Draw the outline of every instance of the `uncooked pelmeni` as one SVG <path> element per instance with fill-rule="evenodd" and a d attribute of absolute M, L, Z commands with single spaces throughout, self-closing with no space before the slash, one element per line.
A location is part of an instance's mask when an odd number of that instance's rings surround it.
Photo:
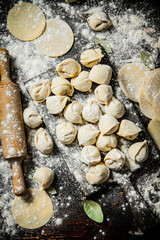
<path fill-rule="evenodd" d="M 101 160 L 101 156 L 100 152 L 97 147 L 93 146 L 87 146 L 83 147 L 83 148 L 81 152 L 81 161 L 88 165 L 94 165 L 100 162 Z"/>
<path fill-rule="evenodd" d="M 113 133 L 118 129 L 119 123 L 116 118 L 109 114 L 104 114 L 106 115 L 102 115 L 99 121 L 98 125 L 100 130 L 103 135 L 109 135 Z"/>
<path fill-rule="evenodd" d="M 85 125 L 79 128 L 78 133 L 78 139 L 79 145 L 87 146 L 89 145 L 93 145 L 96 141 L 96 139 L 99 133 L 99 130 L 91 124 L 86 124 L 88 125 Z"/>
<path fill-rule="evenodd" d="M 51 137 L 47 131 L 43 128 L 39 128 L 36 132 L 34 138 L 35 147 L 41 152 L 44 154 L 50 154 L 52 152 L 54 144 L 53 146 L 53 142 Z"/>
<path fill-rule="evenodd" d="M 123 119 L 120 124 L 119 131 L 118 129 L 117 135 L 121 136 L 129 140 L 134 140 L 138 135 L 141 130 L 136 124 L 129 120 Z"/>
<path fill-rule="evenodd" d="M 92 86 L 92 82 L 89 78 L 89 72 L 85 71 L 82 71 L 76 78 L 72 78 L 71 81 L 72 86 L 76 89 L 82 92 L 85 92 L 90 90 Z"/>
<path fill-rule="evenodd" d="M 27 107 L 23 112 L 23 118 L 26 125 L 31 128 L 35 128 L 41 125 L 42 121 L 42 120 L 41 116 L 40 116 L 35 108 L 30 106 L 31 107 Z"/>
<path fill-rule="evenodd" d="M 59 141 L 62 143 L 67 145 L 72 143 L 74 141 L 76 137 L 77 131 L 73 124 L 72 124 L 68 122 L 61 122 L 61 123 L 57 125 L 56 130 L 56 135 Z"/>
<path fill-rule="evenodd" d="M 148 157 L 148 145 L 146 140 L 142 141 L 144 142 L 137 142 L 131 145 L 128 150 L 128 154 L 131 159 L 135 162 L 140 163 L 144 162 Z"/>
<path fill-rule="evenodd" d="M 139 106 L 141 111 L 147 118 L 151 119 L 155 117 L 155 113 L 154 111 L 153 104 L 152 104 L 149 102 L 147 100 L 144 94 L 143 89 L 142 89 L 139 94 Z"/>
<path fill-rule="evenodd" d="M 122 169 L 125 163 L 125 158 L 126 160 L 124 153 L 119 150 L 120 149 L 114 148 L 116 149 L 113 149 L 107 153 L 104 159 L 105 165 L 109 168 L 113 170 L 118 171 Z"/>
<path fill-rule="evenodd" d="M 42 102 L 50 95 L 51 91 L 51 82 L 48 80 L 42 80 L 38 81 L 31 86 L 30 90 L 30 94 L 33 100 L 37 102 Z"/>
<path fill-rule="evenodd" d="M 98 84 L 109 84 L 111 79 L 112 73 L 112 68 L 110 66 L 103 64 L 99 64 L 94 66 L 93 67 L 90 72 L 89 75 L 90 80 Z"/>
<path fill-rule="evenodd" d="M 67 59 L 66 59 L 60 63 L 61 64 L 56 65 L 56 69 L 60 77 L 65 78 L 72 78 L 78 76 L 81 71 L 81 65 L 73 59 L 69 58 Z"/>
<path fill-rule="evenodd" d="M 46 100 L 46 106 L 51 114 L 58 114 L 62 112 L 66 105 L 67 101 L 71 100 L 70 99 L 69 97 L 65 96 L 49 96 Z"/>
<path fill-rule="evenodd" d="M 107 166 L 106 167 L 104 163 L 101 162 L 96 165 L 91 167 L 89 171 L 89 172 L 86 173 L 86 177 L 87 181 L 91 184 L 101 184 L 103 183 L 109 178 L 110 172 L 109 168 Z"/>
<path fill-rule="evenodd" d="M 108 29 L 112 24 L 111 22 L 105 13 L 101 11 L 97 11 L 99 12 L 96 12 L 90 16 L 87 20 L 90 27 L 95 31 L 100 31 Z"/>
<path fill-rule="evenodd" d="M 80 58 L 81 58 L 80 62 L 85 66 L 89 68 L 91 68 L 95 65 L 99 63 L 100 63 L 101 59 L 105 56 L 100 52 L 102 51 L 98 48 L 99 49 L 92 49 L 86 50 L 83 52 L 82 53 Z"/>
<path fill-rule="evenodd" d="M 53 94 L 58 95 L 65 95 L 72 96 L 74 92 L 74 88 L 73 87 L 70 83 L 70 82 L 63 78 L 59 77 L 55 77 L 54 79 L 53 77 L 51 88 Z"/>
<path fill-rule="evenodd" d="M 153 106 L 154 112 L 156 119 L 160 121 L 160 90 L 159 92 L 155 97 L 153 102 Z"/>
<path fill-rule="evenodd" d="M 86 104 L 83 106 L 82 115 L 83 119 L 87 121 L 92 123 L 96 123 L 100 118 L 102 114 L 101 110 L 98 104 L 98 103 L 93 100 L 90 101 Z"/>
<path fill-rule="evenodd" d="M 49 187 L 52 183 L 54 179 L 54 175 L 55 175 L 53 170 L 49 168 L 45 167 L 39 167 L 41 168 L 37 168 L 36 171 L 33 176 L 33 180 L 39 184 L 42 189 L 46 189 L 49 188 Z"/>
<path fill-rule="evenodd" d="M 156 119 L 152 119 L 149 124 L 147 130 L 148 128 L 148 131 L 155 143 L 158 149 L 160 150 L 160 121 L 159 121 Z"/>
<path fill-rule="evenodd" d="M 94 93 L 96 98 L 101 104 L 105 104 L 108 105 L 111 100 L 113 95 L 113 91 L 111 86 L 109 85 L 102 84 L 100 85 L 99 86 L 95 88 Z"/>
<path fill-rule="evenodd" d="M 82 111 L 82 107 L 83 108 L 81 103 L 77 101 L 73 101 L 73 102 L 66 106 L 66 108 L 64 110 L 64 116 L 66 120 L 72 123 L 77 123 L 81 124 L 83 122 L 82 119 L 81 115 Z"/>
<path fill-rule="evenodd" d="M 105 112 L 108 114 L 110 114 L 116 118 L 120 118 L 124 115 L 125 111 L 124 105 L 117 99 L 114 97 L 112 97 L 112 98 L 108 105 L 105 105 Z"/>
<path fill-rule="evenodd" d="M 100 133 L 97 139 L 96 145 L 99 150 L 102 151 L 109 151 L 117 146 L 117 138 L 115 134 L 113 134 L 106 136 L 108 135 L 102 135 L 104 134 Z"/>

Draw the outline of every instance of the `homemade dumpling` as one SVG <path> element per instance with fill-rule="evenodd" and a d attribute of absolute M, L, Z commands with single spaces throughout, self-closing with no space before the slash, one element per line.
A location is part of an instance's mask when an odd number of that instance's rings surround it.
<path fill-rule="evenodd" d="M 78 76 L 81 71 L 81 65 L 77 62 L 74 60 L 70 58 L 69 58 L 67 59 L 66 59 L 60 63 L 61 64 L 56 65 L 56 69 L 60 77 L 65 78 L 72 78 Z"/>
<path fill-rule="evenodd" d="M 82 123 L 82 116 L 81 118 L 82 108 L 83 108 L 81 103 L 77 101 L 73 101 L 73 102 L 66 106 L 66 108 L 64 110 L 64 116 L 66 120 L 72 123 Z"/>
<path fill-rule="evenodd" d="M 96 165 L 91 167 L 88 173 L 86 173 L 86 177 L 87 181 L 91 184 L 101 184 L 103 183 L 109 178 L 110 172 L 109 168 L 107 166 L 106 167 L 104 163 L 101 162 Z"/>
<path fill-rule="evenodd" d="M 95 88 L 94 93 L 96 98 L 101 104 L 105 104 L 108 105 L 111 100 L 113 95 L 113 91 L 111 86 L 109 85 L 102 84 Z"/>
<path fill-rule="evenodd" d="M 74 88 L 73 87 L 70 83 L 70 82 L 63 78 L 59 77 L 55 77 L 54 79 L 53 77 L 51 88 L 53 94 L 58 95 L 65 95 L 72 96 L 74 92 Z"/>
<path fill-rule="evenodd" d="M 111 79 L 112 73 L 112 68 L 110 66 L 103 64 L 99 64 L 94 66 L 93 67 L 90 72 L 89 75 L 90 80 L 98 84 L 109 84 Z"/>
<path fill-rule="evenodd" d="M 129 120 L 123 119 L 120 124 L 119 131 L 118 129 L 117 135 L 121 136 L 129 140 L 134 140 L 138 135 L 138 134 L 141 130 L 136 124 Z"/>
<path fill-rule="evenodd" d="M 108 114 L 110 114 L 116 118 L 120 118 L 124 115 L 125 111 L 124 105 L 117 99 L 114 97 L 112 97 L 112 98 L 108 105 L 105 106 L 105 112 Z"/>
<path fill-rule="evenodd" d="M 101 11 L 99 11 L 95 13 L 90 16 L 87 20 L 90 27 L 95 31 L 101 31 L 109 28 L 112 24 L 111 22 L 105 13 Z"/>
<path fill-rule="evenodd" d="M 109 114 L 104 114 L 106 115 L 102 115 L 99 121 L 99 124 L 98 125 L 100 130 L 103 136 L 104 135 L 109 135 L 113 133 L 118 129 L 119 123 L 116 118 Z"/>
<path fill-rule="evenodd" d="M 125 157 L 124 153 L 119 150 L 120 149 L 114 148 L 116 149 L 112 149 L 110 152 L 109 151 L 106 155 L 104 159 L 105 165 L 109 168 L 113 170 L 118 171 L 122 169 L 124 165 L 126 157 L 125 159 Z"/>
<path fill-rule="evenodd" d="M 105 56 L 100 52 L 102 51 L 99 48 L 95 49 L 90 49 L 83 52 L 82 51 L 81 58 L 80 62 L 85 66 L 89 68 L 91 68 L 95 65 L 99 63 L 100 63 L 101 59 Z"/>
<path fill-rule="evenodd" d="M 85 125 L 79 128 L 78 135 L 78 139 L 79 145 L 87 146 L 89 145 L 93 145 L 96 141 L 96 139 L 99 133 L 99 130 L 97 128 L 90 124 L 86 124 L 88 125 Z"/>
<path fill-rule="evenodd" d="M 67 101 L 71 100 L 70 99 L 69 97 L 65 96 L 49 96 L 46 100 L 46 106 L 51 114 L 58 114 L 62 112 L 66 105 Z"/>
<path fill-rule="evenodd" d="M 77 131 L 73 124 L 72 124 L 68 122 L 61 122 L 61 123 L 57 125 L 56 130 L 56 135 L 59 141 L 62 143 L 67 145 L 72 143 L 75 139 L 77 132 Z"/>
<path fill-rule="evenodd" d="M 146 140 L 142 141 L 144 142 L 137 142 L 131 145 L 128 150 L 128 154 L 131 159 L 135 162 L 140 163 L 145 161 L 148 157 L 148 145 Z"/>
<path fill-rule="evenodd" d="M 100 162 L 101 160 L 101 156 L 100 152 L 97 147 L 93 146 L 87 146 L 83 147 L 83 148 L 81 152 L 81 161 L 87 164 L 88 165 L 94 165 Z"/>
<path fill-rule="evenodd" d="M 35 146 L 38 150 L 44 154 L 50 154 L 52 152 L 53 148 L 53 142 L 51 137 L 47 131 L 43 128 L 40 128 L 36 131 L 34 139 Z"/>
<path fill-rule="evenodd" d="M 35 128 L 41 125 L 42 121 L 42 119 L 40 115 L 38 114 L 37 110 L 33 107 L 27 107 L 23 112 L 23 118 L 26 125 L 31 128 Z"/>
<path fill-rule="evenodd" d="M 97 148 L 101 151 L 109 151 L 117 146 L 117 138 L 115 134 L 113 134 L 106 136 L 108 135 L 102 135 L 104 134 L 100 133 L 97 140 L 96 144 Z"/>
<path fill-rule="evenodd" d="M 77 76 L 79 77 L 73 78 L 71 79 L 71 83 L 74 88 L 82 92 L 85 92 L 90 90 L 92 86 L 92 82 L 89 78 L 89 72 L 85 71 L 83 71 Z"/>
<path fill-rule="evenodd" d="M 102 113 L 98 104 L 99 103 L 97 103 L 93 100 L 83 106 L 82 115 L 83 119 L 87 121 L 92 123 L 96 123 L 100 118 L 102 114 Z"/>
<path fill-rule="evenodd" d="M 49 168 L 45 167 L 39 167 L 41 168 L 37 168 L 36 171 L 33 176 L 33 180 L 37 182 L 41 187 L 42 189 L 46 189 L 49 188 L 49 187 L 52 183 L 54 179 L 54 177 L 55 175 L 53 170 Z"/>
<path fill-rule="evenodd" d="M 42 102 L 50 95 L 51 91 L 51 82 L 48 80 L 43 80 L 39 81 L 33 84 L 30 89 L 30 94 L 33 100 L 37 102 Z"/>

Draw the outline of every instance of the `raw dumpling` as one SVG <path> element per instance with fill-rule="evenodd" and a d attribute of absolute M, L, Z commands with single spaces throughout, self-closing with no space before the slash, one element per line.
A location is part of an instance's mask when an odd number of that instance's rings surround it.
<path fill-rule="evenodd" d="M 55 77 L 54 79 L 53 77 L 51 88 L 53 94 L 58 95 L 65 95 L 72 96 L 74 92 L 74 88 L 73 87 L 70 83 L 70 82 L 63 78 L 59 77 Z"/>
<path fill-rule="evenodd" d="M 155 113 L 153 107 L 153 106 L 150 102 L 149 103 L 145 97 L 143 90 L 144 89 L 142 89 L 139 94 L 139 106 L 142 113 L 147 117 L 151 119 L 154 118 Z"/>
<path fill-rule="evenodd" d="M 41 168 L 37 168 L 35 174 L 34 172 L 33 180 L 37 182 L 42 188 L 42 189 L 46 189 L 49 188 L 49 187 L 52 183 L 54 179 L 54 177 L 55 175 L 53 170 L 49 168 L 45 167 L 39 167 Z"/>
<path fill-rule="evenodd" d="M 116 148 L 114 150 L 113 148 L 110 152 L 109 151 L 106 155 L 104 159 L 105 165 L 109 168 L 113 170 L 118 171 L 122 169 L 124 165 L 126 157 L 125 159 L 125 157 L 124 153 L 123 153 L 119 150 Z"/>
<path fill-rule="evenodd" d="M 92 123 L 96 123 L 100 118 L 102 114 L 102 113 L 98 104 L 99 103 L 97 103 L 93 100 L 83 106 L 82 115 L 83 119 L 87 121 Z"/>
<path fill-rule="evenodd" d="M 160 121 L 159 121 L 156 119 L 152 119 L 149 124 L 147 129 L 148 129 L 149 134 L 150 134 L 154 141 L 158 149 L 160 150 Z"/>
<path fill-rule="evenodd" d="M 119 123 L 116 118 L 109 114 L 104 114 L 106 115 L 102 115 L 101 117 L 98 125 L 100 130 L 103 136 L 104 135 L 109 135 L 113 133 L 118 129 Z"/>
<path fill-rule="evenodd" d="M 89 75 L 90 80 L 98 84 L 109 84 L 111 79 L 112 73 L 112 68 L 110 66 L 102 64 L 100 64 L 93 66 L 93 67 L 90 72 Z"/>
<path fill-rule="evenodd" d="M 31 128 L 35 128 L 41 125 L 42 121 L 42 119 L 40 115 L 38 114 L 37 110 L 33 107 L 28 107 L 24 110 L 23 114 L 23 118 L 26 125 Z"/>
<path fill-rule="evenodd" d="M 90 16 L 87 20 L 90 27 L 95 31 L 101 31 L 109 28 L 112 24 L 108 17 L 107 16 L 104 12 L 99 11 L 95 13 Z"/>
<path fill-rule="evenodd" d="M 112 97 L 112 98 L 108 105 L 105 106 L 105 112 L 108 114 L 110 114 L 116 118 L 120 118 L 124 115 L 125 111 L 124 105 L 117 99 L 114 97 Z"/>
<path fill-rule="evenodd" d="M 109 168 L 103 163 L 101 162 L 96 165 L 91 167 L 88 173 L 86 173 L 86 178 L 89 183 L 94 184 L 101 184 L 105 182 L 109 177 L 110 173 Z"/>
<path fill-rule="evenodd" d="M 95 88 L 94 92 L 96 99 L 102 104 L 106 104 L 107 106 L 112 98 L 113 94 L 113 92 L 112 87 L 110 85 L 106 85 L 102 84 Z"/>
<path fill-rule="evenodd" d="M 56 135 L 59 141 L 62 143 L 67 145 L 72 143 L 75 139 L 77 132 L 77 131 L 73 124 L 72 124 L 68 122 L 61 122 L 61 123 L 57 125 L 56 130 Z"/>
<path fill-rule="evenodd" d="M 108 135 L 104 135 L 100 133 L 97 140 L 96 144 L 97 148 L 101 151 L 109 151 L 117 146 L 117 138 L 115 134 L 113 134 L 106 136 Z"/>
<path fill-rule="evenodd" d="M 160 121 L 160 90 L 159 92 L 155 97 L 153 103 L 153 107 L 156 119 Z"/>
<path fill-rule="evenodd" d="M 101 156 L 100 152 L 97 147 L 93 146 L 87 146 L 83 147 L 83 148 L 81 152 L 81 161 L 87 164 L 88 165 L 94 165 L 100 162 L 101 160 Z"/>
<path fill-rule="evenodd" d="M 70 58 L 69 58 L 67 59 L 66 59 L 56 66 L 56 69 L 60 77 L 65 78 L 72 78 L 78 76 L 81 71 L 81 65 L 77 62 L 74 60 Z"/>
<path fill-rule="evenodd" d="M 71 100 L 70 99 L 69 97 L 65 96 L 49 96 L 46 100 L 46 106 L 51 114 L 58 114 L 62 112 L 66 105 L 67 101 Z"/>
<path fill-rule="evenodd" d="M 148 147 L 146 139 L 145 141 L 141 142 L 137 142 L 131 145 L 128 150 L 128 154 L 131 159 L 135 162 L 140 163 L 145 161 L 148 157 Z"/>
<path fill-rule="evenodd" d="M 82 92 L 85 92 L 90 90 L 92 86 L 92 82 L 89 78 L 89 72 L 85 71 L 83 71 L 77 76 L 79 77 L 73 78 L 71 79 L 71 83 L 74 88 Z"/>
<path fill-rule="evenodd" d="M 123 119 L 120 124 L 119 131 L 118 129 L 117 135 L 121 136 L 129 140 L 134 140 L 138 135 L 138 134 L 141 130 L 140 128 L 131 121 L 129 120 Z"/>
<path fill-rule="evenodd" d="M 82 119 L 81 115 L 82 111 L 82 104 L 77 101 L 73 101 L 73 102 L 66 106 L 66 108 L 64 110 L 64 116 L 66 120 L 72 123 L 82 123 Z"/>
<path fill-rule="evenodd" d="M 99 63 L 100 63 L 101 59 L 105 56 L 102 54 L 100 49 L 99 48 L 97 49 L 90 49 L 83 52 L 82 51 L 81 58 L 80 62 L 85 66 L 89 68 L 91 68 L 95 65 Z"/>
<path fill-rule="evenodd" d="M 42 102 L 50 95 L 51 91 L 51 82 L 48 80 L 43 80 L 39 81 L 33 84 L 30 89 L 30 94 L 33 100 L 37 102 Z"/>
<path fill-rule="evenodd" d="M 53 148 L 53 142 L 51 137 L 48 133 L 44 128 L 40 128 L 36 131 L 34 139 L 35 145 L 38 150 L 44 154 L 50 154 L 52 152 Z"/>
<path fill-rule="evenodd" d="M 78 132 L 78 139 L 79 145 L 87 146 L 89 145 L 93 145 L 96 141 L 96 139 L 99 133 L 99 130 L 92 125 L 90 124 L 86 124 L 88 125 L 85 125 L 81 127 L 80 128 Z"/>

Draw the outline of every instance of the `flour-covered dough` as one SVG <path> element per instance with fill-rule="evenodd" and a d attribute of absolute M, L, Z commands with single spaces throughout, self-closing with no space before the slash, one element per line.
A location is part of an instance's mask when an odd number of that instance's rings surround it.
<path fill-rule="evenodd" d="M 109 114 L 104 114 L 106 115 L 102 115 L 99 121 L 98 125 L 100 130 L 103 135 L 109 135 L 113 133 L 118 129 L 119 125 L 119 123 L 116 118 Z"/>
<path fill-rule="evenodd" d="M 99 131 L 96 127 L 91 124 L 86 124 L 88 125 L 85 125 L 79 128 L 78 133 L 78 139 L 79 145 L 87 146 L 89 145 L 93 145 L 96 141 L 96 139 L 99 133 Z"/>
<path fill-rule="evenodd" d="M 106 103 L 105 108 L 105 112 L 108 114 L 110 114 L 116 118 L 120 118 L 124 115 L 125 111 L 125 109 L 123 103 L 122 103 L 117 99 L 114 97 L 113 96 L 111 100 L 108 104 L 108 106 Z"/>
<path fill-rule="evenodd" d="M 109 85 L 102 84 L 100 85 L 99 86 L 95 88 L 94 93 L 96 98 L 101 104 L 105 104 L 108 105 L 111 100 L 113 95 L 113 91 L 111 86 Z"/>
<path fill-rule="evenodd" d="M 89 78 L 89 72 L 85 71 L 82 71 L 76 78 L 72 78 L 71 81 L 72 86 L 76 89 L 82 92 L 85 92 L 90 90 L 92 86 L 92 82 Z"/>
<path fill-rule="evenodd" d="M 156 119 L 160 121 L 160 90 L 159 92 L 155 97 L 153 102 L 153 106 L 154 112 Z"/>
<path fill-rule="evenodd" d="M 90 72 L 89 76 L 90 80 L 91 80 L 96 83 L 99 84 L 109 84 L 111 79 L 112 73 L 112 68 L 110 66 L 103 64 L 99 64 L 94 66 L 93 67 Z"/>
<path fill-rule="evenodd" d="M 82 107 L 83 108 L 81 103 L 77 101 L 73 101 L 73 102 L 66 106 L 66 108 L 64 110 L 64 116 L 66 120 L 72 123 L 76 123 L 81 124 L 83 122 L 82 119 L 81 115 L 82 111 Z"/>
<path fill-rule="evenodd" d="M 42 189 L 46 189 L 49 188 L 49 187 L 52 183 L 54 179 L 54 177 L 55 175 L 53 170 L 47 167 L 39 167 L 41 168 L 37 168 L 36 171 L 33 176 L 33 180 L 39 184 Z"/>
<path fill-rule="evenodd" d="M 97 164 L 96 165 L 91 167 L 89 171 L 89 172 L 86 173 L 86 177 L 87 181 L 91 184 L 101 184 L 103 183 L 109 178 L 110 172 L 109 168 L 107 166 L 106 167 L 104 163 L 101 162 Z"/>
<path fill-rule="evenodd" d="M 44 154 L 50 154 L 52 152 L 53 148 L 54 144 L 53 146 L 53 141 L 51 137 L 47 131 L 43 128 L 39 128 L 36 132 L 34 138 L 35 147 L 41 152 Z"/>
<path fill-rule="evenodd" d="M 38 114 L 37 110 L 33 107 L 30 106 L 26 108 L 23 112 L 23 118 L 26 125 L 31 128 L 35 128 L 41 125 L 42 121 L 42 119 L 40 115 Z"/>
<path fill-rule="evenodd" d="M 101 110 L 98 104 L 98 103 L 93 100 L 90 101 L 83 106 L 82 115 L 83 119 L 87 121 L 92 123 L 96 123 L 100 118 L 102 114 Z"/>
<path fill-rule="evenodd" d="M 37 83 L 32 84 L 31 88 L 30 89 L 30 94 L 33 100 L 37 102 L 42 102 L 50 95 L 51 91 L 51 83 L 48 79 L 46 80 L 42 80 L 35 82 Z"/>
<path fill-rule="evenodd" d="M 96 145 L 99 150 L 102 151 L 109 151 L 117 146 L 117 138 L 115 134 L 113 134 L 106 136 L 108 135 L 102 135 L 104 134 L 100 133 L 97 139 Z"/>
<path fill-rule="evenodd" d="M 144 162 L 148 157 L 148 145 L 146 140 L 142 141 L 144 142 L 137 142 L 131 145 L 128 150 L 128 154 L 131 159 L 135 162 L 140 163 Z"/>
<path fill-rule="evenodd" d="M 87 146 L 83 147 L 82 151 L 81 152 L 81 161 L 88 165 L 94 165 L 100 162 L 101 160 L 101 156 L 100 152 L 97 147 L 90 145 L 92 146 Z"/>
<path fill-rule="evenodd" d="M 147 130 L 148 128 L 148 131 L 155 143 L 158 149 L 160 150 L 160 121 L 159 121 L 156 119 L 152 119 L 149 124 Z"/>
<path fill-rule="evenodd" d="M 66 122 L 62 122 L 58 124 L 56 128 L 56 135 L 59 141 L 62 143 L 67 145 L 72 143 L 75 139 L 76 137 L 77 131 L 75 127 L 72 123 Z"/>
<path fill-rule="evenodd" d="M 146 117 L 150 119 L 154 118 L 155 114 L 153 106 L 153 104 L 151 104 L 151 103 L 147 101 L 146 97 L 145 97 L 143 89 L 140 91 L 139 98 L 139 106 L 141 111 Z"/>
<path fill-rule="evenodd" d="M 89 17 L 87 20 L 90 27 L 95 31 L 100 31 L 108 29 L 112 24 L 111 22 L 105 13 L 101 11 L 98 11 L 96 12 L 90 16 Z"/>
<path fill-rule="evenodd" d="M 62 112 L 66 105 L 67 101 L 71 100 L 70 99 L 69 97 L 65 96 L 49 96 L 46 100 L 46 106 L 51 114 L 58 114 Z"/>
<path fill-rule="evenodd" d="M 92 49 L 86 50 L 83 52 L 82 53 L 80 58 L 81 58 L 80 62 L 85 66 L 89 68 L 91 68 L 95 65 L 99 63 L 100 63 L 101 59 L 105 56 L 100 52 L 102 51 L 98 48 L 96 49 Z"/>
<path fill-rule="evenodd" d="M 117 135 L 121 136 L 129 140 L 134 140 L 138 135 L 141 130 L 136 124 L 129 120 L 123 119 L 120 124 L 119 131 L 118 129 Z"/>
<path fill-rule="evenodd" d="M 125 157 L 124 153 L 119 150 L 120 149 L 114 148 L 116 149 L 113 149 L 107 153 L 104 159 L 105 165 L 109 168 L 113 170 L 118 171 L 122 169 L 124 165 L 126 157 L 125 159 Z"/>
<path fill-rule="evenodd" d="M 69 58 L 66 59 L 60 63 L 61 64 L 56 65 L 56 69 L 60 77 L 65 78 L 73 78 L 79 75 L 79 74 L 81 70 L 81 65 L 73 59 Z"/>
<path fill-rule="evenodd" d="M 65 95 L 72 96 L 74 92 L 74 88 L 73 87 L 70 83 L 70 82 L 65 79 L 61 77 L 55 77 L 54 79 L 53 77 L 51 88 L 53 94 L 58 95 Z"/>

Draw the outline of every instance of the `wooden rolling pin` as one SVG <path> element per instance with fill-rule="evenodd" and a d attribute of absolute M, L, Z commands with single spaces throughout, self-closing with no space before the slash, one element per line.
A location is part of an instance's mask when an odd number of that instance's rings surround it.
<path fill-rule="evenodd" d="M 12 82 L 10 78 L 9 55 L 8 51 L 2 47 L 0 50 L 0 72 L 1 76 L 0 87 L 0 133 L 2 145 L 3 154 L 3 158 L 7 160 L 11 163 L 12 167 L 13 185 L 13 191 L 15 195 L 23 195 L 26 189 L 25 184 L 23 173 L 21 165 L 22 161 L 27 155 L 27 148 L 26 143 L 24 126 L 23 119 L 20 92 L 18 85 Z"/>

